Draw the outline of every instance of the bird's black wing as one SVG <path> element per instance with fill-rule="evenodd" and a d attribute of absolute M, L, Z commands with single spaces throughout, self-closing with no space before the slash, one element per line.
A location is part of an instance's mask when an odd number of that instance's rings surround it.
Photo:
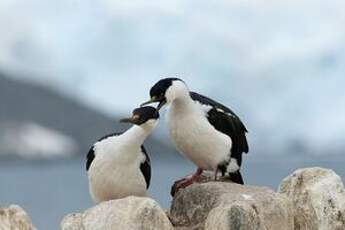
<path fill-rule="evenodd" d="M 95 157 L 94 148 L 94 146 L 92 146 L 89 151 L 87 155 L 86 168 L 87 172 L 88 171 L 91 165 L 91 164 Z"/>
<path fill-rule="evenodd" d="M 231 157 L 237 159 L 240 167 L 241 165 L 242 157 L 242 153 L 248 153 L 249 149 L 247 141 L 246 136 L 247 129 L 237 115 L 231 110 L 225 106 L 207 97 L 191 91 L 190 95 L 193 100 L 197 101 L 202 104 L 211 106 L 212 108 L 207 112 L 208 120 L 213 127 L 217 130 L 227 135 L 231 138 L 232 142 Z"/>
<path fill-rule="evenodd" d="M 86 170 L 88 171 L 91 165 L 91 164 L 95 157 L 94 147 L 95 143 L 90 149 L 88 153 L 86 159 L 87 157 L 86 166 Z M 105 136 L 104 136 L 97 141 L 96 143 L 101 141 L 109 137 L 114 136 L 121 135 L 121 133 L 111 133 L 113 134 L 109 134 Z"/>
<path fill-rule="evenodd" d="M 147 186 L 145 187 L 149 188 L 151 176 L 151 164 L 150 159 L 146 151 L 146 150 L 142 144 L 141 148 L 142 152 L 145 156 L 145 161 L 140 164 L 140 169 L 142 173 L 144 176 L 146 183 Z"/>

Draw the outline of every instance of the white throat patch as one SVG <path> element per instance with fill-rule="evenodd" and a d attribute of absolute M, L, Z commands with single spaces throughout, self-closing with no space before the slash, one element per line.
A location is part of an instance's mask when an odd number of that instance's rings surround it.
<path fill-rule="evenodd" d="M 167 98 L 167 103 L 170 103 L 176 99 L 181 98 L 185 98 L 183 97 L 189 96 L 189 90 L 185 84 L 185 83 L 179 80 L 176 80 L 172 82 L 172 84 L 167 90 L 165 94 L 166 100 Z"/>

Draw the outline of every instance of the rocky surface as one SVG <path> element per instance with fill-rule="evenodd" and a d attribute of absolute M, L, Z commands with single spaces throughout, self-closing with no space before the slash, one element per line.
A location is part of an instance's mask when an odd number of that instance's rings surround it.
<path fill-rule="evenodd" d="M 0 210 L 0 229 L 3 230 L 35 230 L 35 229 L 30 218 L 24 210 L 20 207 L 16 205 L 11 205 L 8 207 L 1 207 Z"/>
<path fill-rule="evenodd" d="M 308 168 L 298 170 L 283 180 L 279 188 L 279 192 L 288 196 L 293 201 L 295 212 L 295 216 L 294 220 L 295 226 L 295 230 L 345 230 L 345 192 L 343 183 L 341 179 L 334 171 L 320 168 Z"/>
<path fill-rule="evenodd" d="M 173 228 L 168 218 L 165 213 L 156 202 L 149 198 L 131 197 L 126 197 L 128 198 L 104 202 L 94 207 L 87 210 L 83 213 L 71 214 L 66 216 L 61 223 L 61 230 L 122 230 L 126 229 L 135 230 L 169 230 Z"/>
<path fill-rule="evenodd" d="M 178 191 L 175 195 L 169 212 L 165 213 L 155 201 L 149 198 L 132 197 L 104 202 L 89 209 L 82 213 L 69 214 L 61 221 L 61 230 L 121 230 L 125 229 L 136 230 L 345 230 L 345 191 L 342 180 L 334 171 L 320 168 L 299 169 L 283 180 L 277 193 L 265 187 L 245 186 L 232 183 L 228 181 L 207 181 L 208 175 L 203 179 L 203 183 L 198 183 Z M 13 205 L 6 208 L 0 208 L 0 230 L 35 230 L 29 217 L 19 206 Z"/>
<path fill-rule="evenodd" d="M 232 183 L 220 182 L 209 182 L 201 184 L 194 184 L 185 189 L 181 189 L 175 196 L 170 211 L 170 220 L 177 229 L 210 230 L 236 229 L 237 230 L 293 230 L 293 207 L 291 202 L 284 196 L 264 187 L 244 186 Z"/>

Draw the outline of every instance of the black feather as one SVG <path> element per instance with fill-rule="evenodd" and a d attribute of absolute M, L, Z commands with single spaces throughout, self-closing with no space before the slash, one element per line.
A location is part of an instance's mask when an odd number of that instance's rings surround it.
<path fill-rule="evenodd" d="M 92 146 L 89 151 L 87 155 L 86 168 L 87 172 L 88 171 L 91 165 L 92 161 L 93 161 L 95 156 L 93 146 Z"/>
<path fill-rule="evenodd" d="M 249 149 L 247 141 L 246 136 L 247 129 L 237 115 L 231 110 L 227 107 L 207 97 L 194 92 L 190 92 L 191 98 L 196 101 L 200 102 L 200 103 L 205 105 L 209 105 L 213 108 L 208 111 L 207 118 L 211 125 L 217 130 L 227 135 L 231 138 L 232 142 L 231 157 L 237 159 L 239 166 L 241 166 L 242 160 L 242 153 L 248 153 Z"/>
<path fill-rule="evenodd" d="M 240 184 L 244 184 L 244 182 L 241 174 L 240 171 L 237 171 L 233 173 L 229 173 L 229 174 L 231 181 L 233 181 L 235 183 Z"/>
<path fill-rule="evenodd" d="M 142 144 L 141 148 L 142 152 L 145 156 L 145 161 L 141 163 L 140 168 L 141 171 L 145 179 L 146 183 L 146 188 L 149 188 L 151 176 L 151 164 L 150 159 L 148 155 L 144 146 Z"/>

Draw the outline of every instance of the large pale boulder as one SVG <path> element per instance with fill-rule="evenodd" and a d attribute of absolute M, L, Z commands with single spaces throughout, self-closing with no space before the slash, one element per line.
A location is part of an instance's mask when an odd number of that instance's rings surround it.
<path fill-rule="evenodd" d="M 299 169 L 283 180 L 279 188 L 279 192 L 288 196 L 293 201 L 295 212 L 294 223 L 295 221 L 295 230 L 345 230 L 345 193 L 343 184 L 341 179 L 334 171 L 320 168 L 307 168 L 305 169 Z"/>
<path fill-rule="evenodd" d="M 293 211 L 292 204 L 285 196 L 263 187 L 245 186 L 232 183 L 222 182 L 209 182 L 200 184 L 194 184 L 177 192 L 173 200 L 170 212 L 170 218 L 176 229 L 207 230 L 293 230 Z"/>
<path fill-rule="evenodd" d="M 0 210 L 0 229 L 3 230 L 33 230 L 35 229 L 32 224 L 32 222 L 30 218 L 24 210 L 20 207 L 16 205 L 11 205 L 8 207 L 1 207 Z"/>
<path fill-rule="evenodd" d="M 67 215 L 63 220 L 61 224 L 61 230 L 122 230 L 126 229 L 131 230 L 171 230 L 173 228 L 168 218 L 165 213 L 154 200 L 147 198 L 133 197 L 132 197 L 104 202 L 94 207 L 87 210 L 83 213 L 71 214 Z"/>

